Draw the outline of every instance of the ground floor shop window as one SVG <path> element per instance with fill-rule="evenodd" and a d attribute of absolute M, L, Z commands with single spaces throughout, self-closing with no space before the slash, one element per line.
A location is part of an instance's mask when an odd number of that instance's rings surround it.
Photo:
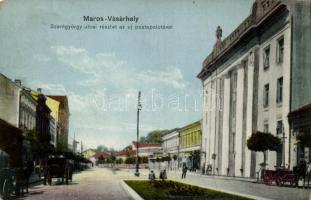
<path fill-rule="evenodd" d="M 279 167 L 282 165 L 282 144 L 278 146 L 276 153 L 276 166 Z"/>

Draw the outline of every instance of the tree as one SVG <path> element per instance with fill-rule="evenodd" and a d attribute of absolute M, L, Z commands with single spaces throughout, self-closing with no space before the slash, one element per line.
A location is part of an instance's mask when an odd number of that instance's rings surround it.
<path fill-rule="evenodd" d="M 130 145 L 126 146 L 123 150 L 129 151 L 127 150 L 132 150 L 132 145 Z"/>
<path fill-rule="evenodd" d="M 109 151 L 108 147 L 107 147 L 104 145 L 98 145 L 96 149 L 97 151 L 102 152 L 108 152 Z"/>
<path fill-rule="evenodd" d="M 117 158 L 113 155 L 110 155 L 107 159 L 107 163 L 114 163 L 116 159 Z"/>
<path fill-rule="evenodd" d="M 302 132 L 301 132 L 297 134 L 296 139 L 300 144 L 307 147 L 311 147 L 311 135 L 310 131 L 308 132 L 304 132 L 306 131 Z"/>
<path fill-rule="evenodd" d="M 265 152 L 268 150 L 273 151 L 277 151 L 278 148 L 281 144 L 281 139 L 275 136 L 270 133 L 266 133 L 258 131 L 254 133 L 253 133 L 249 139 L 247 141 L 247 146 L 250 150 L 258 152 L 262 152 L 264 156 L 264 166 L 266 166 L 266 156 Z"/>
<path fill-rule="evenodd" d="M 128 164 L 134 164 L 136 162 L 136 158 L 134 156 L 130 156 L 126 158 L 125 163 Z"/>
<path fill-rule="evenodd" d="M 168 131 L 166 130 L 162 130 L 156 129 L 158 130 L 154 130 L 148 133 L 147 136 L 143 137 L 145 136 L 140 137 L 140 142 L 143 143 L 161 143 L 161 137 Z"/>
<path fill-rule="evenodd" d="M 116 160 L 117 165 L 118 164 L 122 164 L 123 162 L 123 160 L 124 159 L 120 158 Z"/>

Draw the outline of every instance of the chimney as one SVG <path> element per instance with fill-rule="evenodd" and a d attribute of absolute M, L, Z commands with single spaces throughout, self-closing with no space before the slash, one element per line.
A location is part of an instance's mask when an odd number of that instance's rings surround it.
<path fill-rule="evenodd" d="M 15 79 L 15 81 L 14 81 L 16 85 L 18 85 L 20 88 L 22 86 L 21 81 L 20 79 Z"/>
<path fill-rule="evenodd" d="M 42 88 L 37 88 L 37 92 L 41 94 L 42 92 Z"/>

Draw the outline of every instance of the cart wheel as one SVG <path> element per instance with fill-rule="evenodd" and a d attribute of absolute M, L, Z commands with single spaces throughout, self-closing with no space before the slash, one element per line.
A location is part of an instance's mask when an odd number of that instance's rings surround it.
<path fill-rule="evenodd" d="M 264 183 L 267 185 L 271 185 L 272 184 L 272 180 L 268 177 L 265 177 L 264 179 Z"/>
<path fill-rule="evenodd" d="M 2 190 L 3 194 L 2 192 L 3 196 L 3 199 L 9 199 L 9 198 L 13 191 L 13 186 L 10 180 L 6 179 L 5 179 Z"/>
<path fill-rule="evenodd" d="M 277 186 L 283 186 L 283 182 L 282 178 L 279 177 L 278 179 L 277 177 L 275 181 Z"/>
<path fill-rule="evenodd" d="M 290 182 L 290 186 L 295 186 L 296 182 L 296 180 L 294 179 L 290 179 L 289 184 Z"/>
<path fill-rule="evenodd" d="M 48 184 L 51 185 L 52 185 L 52 176 L 51 178 L 50 174 L 48 174 Z"/>

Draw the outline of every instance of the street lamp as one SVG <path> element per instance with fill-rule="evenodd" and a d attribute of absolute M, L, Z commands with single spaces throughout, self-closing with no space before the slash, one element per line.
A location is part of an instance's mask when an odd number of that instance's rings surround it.
<path fill-rule="evenodd" d="M 141 91 L 138 92 L 138 97 L 137 112 L 137 141 L 136 156 L 136 167 L 135 176 L 139 176 L 140 172 L 139 174 L 139 162 L 138 158 L 139 150 L 139 113 L 142 108 L 141 102 L 140 101 L 141 95 Z"/>

